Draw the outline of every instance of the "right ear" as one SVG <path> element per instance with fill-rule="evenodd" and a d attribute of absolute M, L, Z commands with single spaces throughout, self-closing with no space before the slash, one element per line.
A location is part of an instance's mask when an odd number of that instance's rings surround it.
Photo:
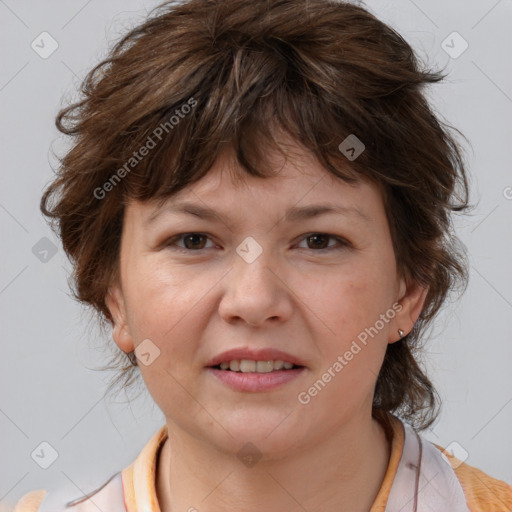
<path fill-rule="evenodd" d="M 127 321 L 127 313 L 123 293 L 121 287 L 117 282 L 109 286 L 105 299 L 105 302 L 111 314 L 113 321 L 113 331 L 112 335 L 114 340 L 121 350 L 127 353 L 134 351 L 135 347 L 129 329 Z"/>

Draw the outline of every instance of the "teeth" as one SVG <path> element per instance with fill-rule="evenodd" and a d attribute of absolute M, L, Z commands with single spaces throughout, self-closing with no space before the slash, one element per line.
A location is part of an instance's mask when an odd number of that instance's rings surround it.
<path fill-rule="evenodd" d="M 241 360 L 240 363 L 240 371 L 244 373 L 253 372 L 255 372 L 257 363 L 255 361 L 249 360 Z"/>
<path fill-rule="evenodd" d="M 273 369 L 275 370 L 279 370 L 283 368 L 284 366 L 284 362 L 280 360 L 276 360 L 278 361 L 274 361 Z"/>
<path fill-rule="evenodd" d="M 237 372 L 250 373 L 268 373 L 276 370 L 287 369 L 293 369 L 293 364 L 289 362 L 285 362 L 281 360 L 258 361 L 250 360 L 232 360 L 223 362 L 219 365 L 221 370 L 229 370 Z"/>

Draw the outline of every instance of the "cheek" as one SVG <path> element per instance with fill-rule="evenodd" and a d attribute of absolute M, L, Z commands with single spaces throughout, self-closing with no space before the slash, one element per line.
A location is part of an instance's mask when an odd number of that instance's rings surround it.
<path fill-rule="evenodd" d="M 204 293 L 204 286 L 199 279 L 192 279 L 185 272 L 181 272 L 179 268 L 170 269 L 169 265 L 162 262 L 157 258 L 148 259 L 131 268 L 127 281 L 128 295 L 130 299 L 130 313 L 133 323 L 132 327 L 140 333 L 143 331 L 163 334 L 163 329 L 170 329 L 192 310 L 199 299 Z"/>
<path fill-rule="evenodd" d="M 173 268 L 154 257 L 138 267 L 134 267 L 127 282 L 127 294 L 129 298 L 129 327 L 135 346 L 148 338 L 158 347 L 159 355 L 154 365 L 141 369 L 145 379 L 161 379 L 169 385 L 169 378 L 174 382 L 164 369 L 168 369 L 176 378 L 182 379 L 187 378 L 190 366 L 195 364 L 208 322 L 209 316 L 206 310 L 208 294 L 219 278 L 211 273 L 203 273 L 199 275 L 196 269 L 193 275 L 185 269 Z"/>
<path fill-rule="evenodd" d="M 360 267 L 354 266 L 347 272 L 331 275 L 311 285 L 307 296 L 308 304 L 327 328 L 320 344 L 327 366 L 335 362 L 338 356 L 346 354 L 350 360 L 344 373 L 349 380 L 358 381 L 361 367 L 378 373 L 387 344 L 388 324 L 379 319 L 392 307 L 389 289 L 389 274 L 380 271 L 378 266 L 365 265 Z"/>
<path fill-rule="evenodd" d="M 174 270 L 170 272 L 165 266 L 156 262 L 152 264 L 148 262 L 143 268 L 135 269 L 127 282 L 128 294 L 130 298 L 129 309 L 130 328 L 136 348 L 144 340 L 150 340 L 157 348 L 149 344 L 157 355 L 151 364 L 145 365 L 139 362 L 140 371 L 149 393 L 162 410 L 167 410 L 169 401 L 173 403 L 173 407 L 190 410 L 190 397 L 180 384 L 186 382 L 190 377 L 190 366 L 193 362 L 201 339 L 200 333 L 205 329 L 200 319 L 208 317 L 200 314 L 201 308 L 200 299 L 205 295 L 205 285 L 204 280 L 192 278 L 184 272 Z"/>
<path fill-rule="evenodd" d="M 353 266 L 350 271 L 328 274 L 321 280 L 315 279 L 315 282 L 310 284 L 307 296 L 313 310 L 318 312 L 319 316 L 324 319 L 337 335 L 342 335 L 351 326 L 361 326 L 375 312 L 379 298 L 375 277 L 366 269 L 359 269 Z"/>

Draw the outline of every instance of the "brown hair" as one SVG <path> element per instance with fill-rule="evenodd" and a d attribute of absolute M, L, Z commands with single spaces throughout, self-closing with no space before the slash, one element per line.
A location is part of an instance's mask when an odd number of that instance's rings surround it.
<path fill-rule="evenodd" d="M 206 174 L 227 142 L 231 144 L 239 164 L 251 175 L 264 177 L 273 175 L 265 161 L 271 147 L 282 153 L 276 135 L 286 133 L 312 153 L 329 172 L 349 183 L 365 179 L 381 187 L 400 276 L 430 287 L 422 313 L 411 332 L 400 341 L 389 345 L 375 388 L 374 413 L 395 412 L 421 431 L 431 425 L 438 415 L 439 397 L 417 360 L 422 335 L 452 289 L 461 283 L 465 291 L 468 279 L 466 250 L 452 231 L 451 213 L 469 209 L 465 166 L 461 148 L 447 129 L 453 129 L 435 116 L 423 93 L 423 86 L 445 79 L 445 73 L 423 69 L 410 45 L 399 34 L 362 7 L 347 2 L 324 0 L 192 0 L 182 3 L 165 2 L 154 9 L 144 23 L 131 30 L 112 49 L 108 57 L 92 69 L 81 84 L 82 100 L 61 110 L 55 120 L 59 131 L 72 137 L 72 147 L 59 161 L 57 176 L 44 192 L 40 209 L 49 218 L 73 264 L 74 297 L 94 308 L 104 327 L 113 321 L 104 299 L 109 285 L 117 275 L 122 219 L 127 198 L 164 200 Z M 111 367 L 120 370 L 112 385 L 124 379 L 123 388 L 133 382 L 137 359 L 118 350 Z M 365 150 L 351 162 L 338 147 L 351 133 L 364 143 Z"/>

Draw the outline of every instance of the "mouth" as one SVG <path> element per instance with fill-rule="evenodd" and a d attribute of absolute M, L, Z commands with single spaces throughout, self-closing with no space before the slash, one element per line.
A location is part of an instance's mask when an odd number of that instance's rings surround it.
<path fill-rule="evenodd" d="M 256 361 L 254 360 L 243 359 L 241 360 L 236 360 L 224 361 L 216 365 L 208 367 L 214 369 L 228 372 L 245 373 L 253 373 L 262 374 L 293 370 L 303 368 L 305 367 L 287 361 L 279 360 Z"/>
<path fill-rule="evenodd" d="M 210 375 L 223 385 L 238 392 L 256 393 L 270 391 L 291 382 L 306 372 L 306 361 L 286 352 L 272 348 L 257 348 L 245 346 L 231 349 L 216 356 L 207 363 L 205 368 Z"/>
<path fill-rule="evenodd" d="M 306 371 L 306 367 L 298 367 L 290 369 L 286 369 L 277 370 L 265 373 L 235 371 L 229 370 L 223 370 L 213 367 L 207 367 L 207 372 L 219 382 L 234 391 L 248 393 L 257 393 L 268 392 L 282 387 L 298 378 Z"/>
<path fill-rule="evenodd" d="M 215 356 L 205 363 L 207 368 L 214 368 L 223 371 L 227 371 L 247 373 L 269 373 L 275 371 L 283 371 L 306 367 L 307 361 L 286 352 L 273 348 L 238 347 L 226 351 Z"/>
<path fill-rule="evenodd" d="M 231 389 L 238 392 L 255 393 L 268 392 L 293 381 L 306 371 L 306 367 L 286 361 L 278 360 L 257 361 L 253 360 L 230 360 L 211 366 L 205 368 L 219 382 Z"/>

